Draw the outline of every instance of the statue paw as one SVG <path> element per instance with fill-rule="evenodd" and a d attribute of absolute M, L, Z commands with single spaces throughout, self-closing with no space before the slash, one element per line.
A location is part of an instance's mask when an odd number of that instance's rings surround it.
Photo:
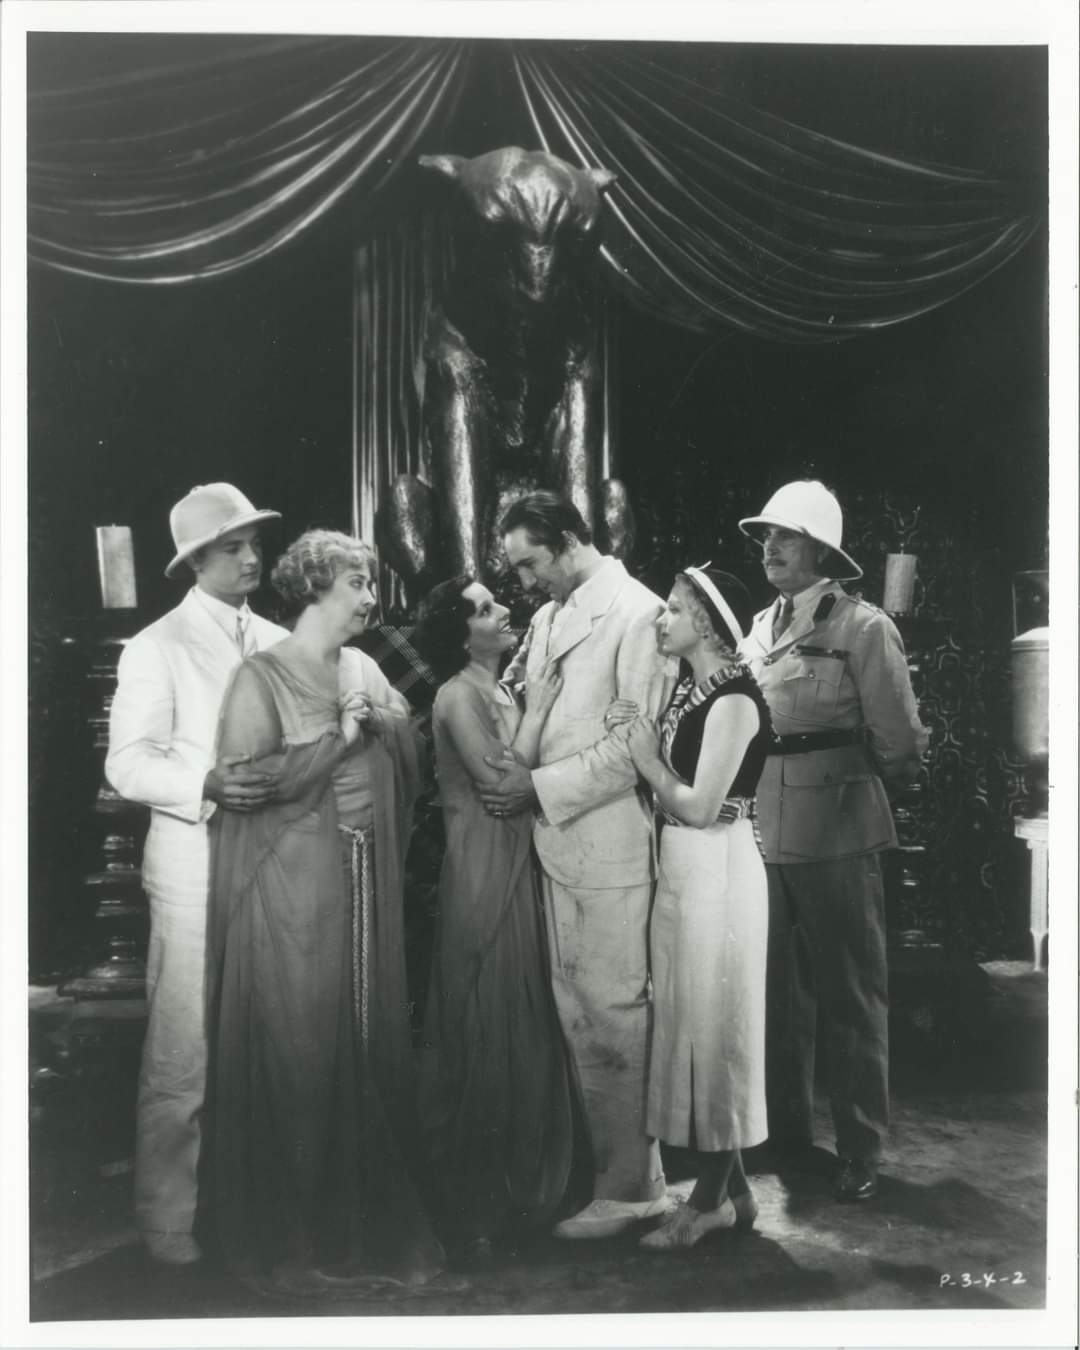
<path fill-rule="evenodd" d="M 600 485 L 600 504 L 599 541 L 601 549 L 624 561 L 632 554 L 636 531 L 634 514 L 625 485 L 619 479 L 606 479 Z"/>

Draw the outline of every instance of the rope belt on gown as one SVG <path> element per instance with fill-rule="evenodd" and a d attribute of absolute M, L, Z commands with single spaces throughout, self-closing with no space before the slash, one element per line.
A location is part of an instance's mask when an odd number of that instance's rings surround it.
<path fill-rule="evenodd" d="M 362 1056 L 366 1059 L 369 1045 L 369 982 L 371 923 L 373 899 L 372 828 L 358 829 L 339 824 L 338 829 L 348 841 L 350 854 L 351 911 L 352 998 L 354 1025 L 357 1032 Z"/>

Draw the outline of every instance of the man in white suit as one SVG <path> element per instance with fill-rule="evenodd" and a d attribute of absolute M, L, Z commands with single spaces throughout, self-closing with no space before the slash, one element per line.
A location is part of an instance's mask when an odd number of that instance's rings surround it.
<path fill-rule="evenodd" d="M 536 614 L 508 676 L 558 658 L 564 682 L 541 735 L 538 769 L 498 761 L 505 773 L 496 786 L 479 791 L 488 809 L 498 816 L 533 807 L 539 812 L 533 836 L 543 871 L 543 890 L 555 1000 L 574 1065 L 592 1146 L 594 1175 L 593 1200 L 580 1213 L 557 1224 L 555 1234 L 565 1238 L 605 1237 L 667 1209 L 668 1203 L 657 1143 L 643 1129 L 649 1024 L 647 930 L 654 875 L 651 812 L 641 793 L 628 747 L 629 724 L 615 725 L 605 716 L 614 698 L 629 700 L 650 718 L 658 715 L 673 671 L 658 651 L 653 624 L 664 607 L 658 597 L 630 576 L 620 562 L 597 551 L 588 526 L 574 506 L 552 493 L 536 492 L 513 504 L 500 524 L 506 554 L 526 590 L 538 589 L 551 598 Z"/>
<path fill-rule="evenodd" d="M 151 807 L 151 822 L 144 849 L 142 879 L 150 903 L 151 927 L 147 966 L 148 1025 L 143 1049 L 137 1107 L 135 1177 L 136 1222 L 145 1245 L 156 1261 L 187 1265 L 202 1256 L 193 1233 L 196 1209 L 201 1114 L 206 1081 L 206 1043 L 203 995 L 209 856 L 207 821 L 217 808 L 255 811 L 272 797 L 276 783 L 236 759 L 215 765 L 215 743 L 219 714 L 230 675 L 245 655 L 280 642 L 287 631 L 253 614 L 246 599 L 258 587 L 262 569 L 259 524 L 280 514 L 258 509 L 231 484 L 219 483 L 194 488 L 171 512 L 170 523 L 176 551 L 165 575 L 189 568 L 196 582 L 180 605 L 136 635 L 123 649 L 111 714 L 106 776 L 120 795 Z"/>

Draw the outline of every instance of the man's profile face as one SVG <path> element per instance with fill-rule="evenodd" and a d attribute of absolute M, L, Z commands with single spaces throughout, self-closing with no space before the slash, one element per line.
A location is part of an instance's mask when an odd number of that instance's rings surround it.
<path fill-rule="evenodd" d="M 768 526 L 761 531 L 759 538 L 763 548 L 763 566 L 767 580 L 784 596 L 793 596 L 806 589 L 822 578 L 819 554 L 823 551 L 822 546 L 802 533 L 779 526 Z"/>
<path fill-rule="evenodd" d="M 560 603 L 566 600 L 574 588 L 574 573 L 570 559 L 570 549 L 557 555 L 544 545 L 532 541 L 526 528 L 521 525 L 504 536 L 504 548 L 509 564 L 517 573 L 523 589 L 526 593 L 537 590 Z"/>
<path fill-rule="evenodd" d="M 259 586 L 262 570 L 262 550 L 257 525 L 246 525 L 231 531 L 204 547 L 191 561 L 199 587 L 224 603 L 238 607 Z"/>

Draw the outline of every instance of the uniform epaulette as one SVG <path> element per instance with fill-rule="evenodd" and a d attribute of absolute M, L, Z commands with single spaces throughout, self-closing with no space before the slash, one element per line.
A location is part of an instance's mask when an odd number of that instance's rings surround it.
<path fill-rule="evenodd" d="M 865 609 L 871 612 L 885 617 L 889 617 L 886 611 L 879 606 L 865 599 L 860 595 L 856 595 L 846 594 L 845 598 Z"/>
<path fill-rule="evenodd" d="M 812 620 L 815 624 L 824 620 L 830 615 L 837 602 L 838 597 L 834 594 L 830 593 L 823 596 L 813 612 Z"/>

